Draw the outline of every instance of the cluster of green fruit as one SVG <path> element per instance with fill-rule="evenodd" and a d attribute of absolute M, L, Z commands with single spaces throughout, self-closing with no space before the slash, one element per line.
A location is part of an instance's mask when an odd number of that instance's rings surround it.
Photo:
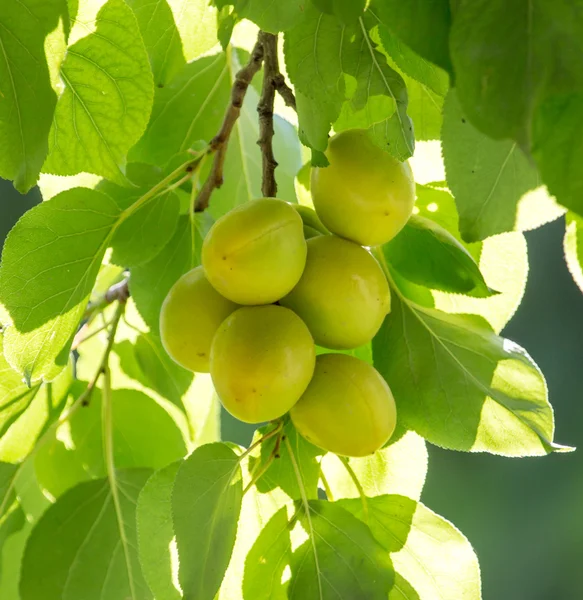
<path fill-rule="evenodd" d="M 160 321 L 162 343 L 171 357 L 188 370 L 210 373 L 218 395 L 225 408 L 238 419 L 251 423 L 270 421 L 289 412 L 295 427 L 306 439 L 326 450 L 348 456 L 364 456 L 375 452 L 387 442 L 396 427 L 396 408 L 390 388 L 373 366 L 353 356 L 340 353 L 316 353 L 316 346 L 340 351 L 354 349 L 371 341 L 390 309 L 390 292 L 386 278 L 375 258 L 363 246 L 377 246 L 390 240 L 403 228 L 413 209 L 414 187 L 409 165 L 397 161 L 371 143 L 365 131 L 351 130 L 332 137 L 327 152 L 329 167 L 312 169 L 311 188 L 315 211 L 272 198 L 257 199 L 234 209 L 214 223 L 202 246 L 202 265 L 179 278 L 162 305 Z"/>

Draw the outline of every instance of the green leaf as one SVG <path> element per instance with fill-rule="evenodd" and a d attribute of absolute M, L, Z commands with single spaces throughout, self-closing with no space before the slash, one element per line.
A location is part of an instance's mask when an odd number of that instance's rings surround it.
<path fill-rule="evenodd" d="M 583 292 L 583 219 L 575 214 L 570 212 L 566 216 L 566 230 L 564 240 L 564 249 L 566 262 L 569 270 L 575 282 Z"/>
<path fill-rule="evenodd" d="M 385 495 L 367 499 L 367 514 L 360 500 L 343 500 L 338 503 L 369 525 L 376 539 L 391 555 L 395 571 L 411 590 L 406 594 L 401 590 L 391 590 L 390 600 L 401 598 L 424 600 L 438 599 L 443 600 L 459 600 L 463 598 L 479 600 L 481 596 L 480 572 L 477 558 L 468 540 L 452 524 L 423 505 L 407 497 L 396 495 Z"/>
<path fill-rule="evenodd" d="M 488 286 L 492 289 L 497 290 L 500 294 L 486 298 L 475 298 L 433 290 L 429 295 L 425 289 L 411 285 L 405 290 L 408 295 L 413 291 L 411 299 L 428 307 L 434 307 L 450 313 L 468 313 L 480 315 L 488 321 L 496 332 L 501 331 L 517 309 L 522 299 L 528 272 L 528 264 L 526 242 L 523 235 L 519 233 L 507 233 L 491 237 L 482 242 L 468 244 L 462 241 L 458 228 L 458 215 L 454 200 L 450 193 L 438 185 L 417 186 L 417 195 L 416 206 L 421 216 L 431 219 L 449 231 L 469 252 L 478 264 Z"/>
<path fill-rule="evenodd" d="M 274 514 L 284 506 L 289 512 L 294 510 L 293 503 L 289 497 L 279 489 L 275 489 L 265 494 L 259 492 L 256 487 L 252 486 L 244 493 L 242 506 L 237 527 L 237 535 L 230 562 L 224 577 L 216 600 L 247 600 L 249 596 L 244 582 L 247 558 L 253 546 Z M 243 482 L 248 485 L 252 477 L 249 458 L 242 460 Z M 269 588 L 265 581 L 262 587 Z M 276 581 L 273 586 L 277 587 Z"/>
<path fill-rule="evenodd" d="M 400 233 L 384 247 L 384 252 L 391 265 L 400 275 L 417 284 L 431 288 L 453 293 L 459 293 L 479 297 L 487 297 L 494 293 L 489 289 L 472 256 L 448 231 L 429 219 L 414 214 Z"/>
<path fill-rule="evenodd" d="M 240 18 L 245 18 L 250 20 L 257 24 L 261 29 L 274 34 L 287 29 L 296 25 L 301 18 L 307 4 L 306 0 L 287 0 L 284 2 L 280 2 L 269 0 L 215 0 L 215 3 L 220 9 L 227 5 L 233 5 L 235 11 Z"/>
<path fill-rule="evenodd" d="M 144 576 L 156 600 L 180 600 L 183 596 L 173 583 L 173 565 L 171 549 L 172 541 L 175 535 L 172 520 L 171 499 L 175 478 L 182 461 L 177 461 L 158 471 L 150 477 L 141 491 L 138 500 L 136 513 L 138 540 L 139 557 Z"/>
<path fill-rule="evenodd" d="M 334 14 L 342 23 L 349 24 L 357 20 L 365 10 L 366 0 L 312 0 L 313 3 L 318 9 L 327 14 Z"/>
<path fill-rule="evenodd" d="M 246 558 L 243 584 L 244 600 L 287 600 L 287 593 L 288 583 L 281 583 L 284 570 L 290 563 L 291 555 L 290 524 L 288 520 L 287 509 L 283 506 L 272 517 L 262 530 Z"/>
<path fill-rule="evenodd" d="M 374 538 L 368 527 L 336 503 L 313 500 L 308 502 L 307 513 L 303 510 L 299 517 L 309 539 L 293 552 L 291 563 L 291 577 L 288 593 L 290 600 L 303 600 L 307 598 L 364 598 L 372 600 L 385 600 L 393 583 L 394 575 L 392 565 L 387 553 Z"/>
<path fill-rule="evenodd" d="M 476 127 L 494 138 L 512 138 L 525 149 L 531 148 L 532 119 L 540 103 L 547 95 L 583 89 L 583 79 L 578 58 L 583 52 L 583 16 L 577 3 L 562 1 L 550 4 L 544 0 L 522 1 L 509 4 L 503 0 L 460 1 L 452 27 L 450 45 L 460 103 Z M 553 116 L 560 118 L 560 113 Z"/>
<path fill-rule="evenodd" d="M 3 2 L 0 8 L 0 79 L 2 86 L 0 109 L 0 136 L 2 143 L 0 150 L 0 174 L 2 178 L 14 180 L 16 188 L 22 193 L 27 192 L 36 182 L 48 150 L 48 136 L 57 99 L 51 84 L 45 49 L 47 38 L 61 23 L 68 21 L 66 3 L 62 0 L 48 0 L 41 2 L 33 0 L 23 0 L 19 2 Z"/>
<path fill-rule="evenodd" d="M 446 95 L 449 87 L 449 77 L 447 73 L 437 66 L 429 62 L 415 52 L 395 35 L 387 26 L 380 25 L 378 31 L 379 38 L 383 49 L 394 62 L 401 72 L 430 90 L 435 94 L 442 97 Z"/>
<path fill-rule="evenodd" d="M 61 67 L 61 76 L 64 88 L 57 105 L 50 137 L 49 152 L 43 171 L 60 175 L 72 175 L 82 172 L 94 173 L 126 186 L 125 168 L 127 152 L 142 135 L 148 122 L 153 100 L 153 82 L 148 58 L 135 16 L 123 0 L 109 0 L 98 13 L 95 32 L 84 37 L 68 48 L 66 57 Z"/>
<path fill-rule="evenodd" d="M 182 464 L 177 474 L 172 495 L 173 519 L 180 566 L 179 577 L 185 600 L 213 600 L 225 573 L 233 550 L 242 500 L 242 485 L 239 458 L 226 444 L 216 443 L 199 447 Z"/>
<path fill-rule="evenodd" d="M 4 510 L 9 506 L 10 502 L 11 494 L 13 487 L 13 481 L 18 469 L 18 465 L 9 463 L 0 462 L 0 516 L 4 515 Z"/>
<path fill-rule="evenodd" d="M 338 120 L 344 100 L 350 101 L 350 106 L 346 110 L 351 118 L 345 113 L 341 121 L 343 128 L 367 126 L 370 130 L 371 138 L 381 147 L 403 160 L 412 155 L 414 144 L 412 126 L 407 115 L 407 91 L 401 76 L 388 65 L 385 57 L 377 48 L 368 31 L 374 24 L 367 15 L 352 26 L 345 26 L 334 17 L 319 12 L 316 8 L 310 6 L 306 8 L 304 20 L 295 27 L 286 32 L 284 47 L 287 68 L 290 78 L 296 89 L 305 97 L 300 108 L 300 128 L 305 130 L 306 138 L 318 144 L 315 148 L 321 151 L 325 124 Z M 389 100 L 392 111 L 387 113 L 387 106 L 376 107 L 372 99 L 377 96 L 384 96 Z M 318 124 L 303 124 L 302 116 L 310 114 L 311 122 Z"/>
<path fill-rule="evenodd" d="M 18 416 L 12 419 L 10 426 L 0 438 L 0 460 L 14 463 L 22 461 L 33 451 L 37 442 L 46 429 L 59 417 L 66 403 L 67 395 L 73 379 L 73 369 L 71 363 L 53 381 L 40 387 L 35 386 L 30 402 Z"/>
<path fill-rule="evenodd" d="M 134 12 L 150 61 L 154 82 L 159 88 L 167 84 L 186 63 L 180 38 L 171 8 L 166 0 L 127 0 L 127 3 Z"/>
<path fill-rule="evenodd" d="M 461 108 L 454 90 L 447 97 L 444 108 L 443 141 L 443 153 L 448 183 L 455 198 L 460 217 L 460 230 L 465 241 L 471 242 L 484 239 L 492 235 L 508 231 L 532 229 L 559 217 L 562 211 L 548 195 L 541 183 L 538 172 L 513 140 L 494 140 L 481 133 L 470 123 Z"/>
<path fill-rule="evenodd" d="M 234 28 L 238 21 L 238 17 L 231 7 L 225 5 L 217 14 L 217 36 L 223 50 L 226 50 L 230 42 Z"/>
<path fill-rule="evenodd" d="M 0 597 L 7 600 L 22 600 L 18 590 L 20 577 L 22 556 L 23 558 L 26 542 L 34 525 L 26 521 L 23 528 L 9 537 L 4 543 L 2 547 L 2 551 L 0 555 L 1 563 L 0 569 L 2 574 L 0 578 Z"/>
<path fill-rule="evenodd" d="M 176 76 L 164 88 L 156 90 L 152 115 L 145 134 L 130 154 L 132 161 L 149 163 L 158 165 L 167 163 L 176 153 L 185 152 L 197 140 L 211 140 L 219 130 L 230 93 L 230 85 L 224 53 L 201 58 L 184 66 Z"/>
<path fill-rule="evenodd" d="M 532 152 L 541 174 L 551 193 L 555 195 L 560 203 L 583 216 L 583 175 L 576 165 L 583 159 L 583 93 L 556 96 L 543 103 L 536 116 L 534 123 L 534 136 Z"/>
<path fill-rule="evenodd" d="M 528 456 L 545 454 L 561 448 L 553 443 L 554 426 L 552 409 L 547 399 L 546 383 L 540 371 L 522 348 L 511 341 L 498 337 L 481 317 L 470 315 L 452 315 L 420 306 L 404 297 L 392 282 L 393 299 L 391 312 L 373 341 L 374 364 L 389 384 L 394 394 L 401 425 L 414 430 L 431 442 L 446 448 L 470 451 L 485 451 L 506 456 Z"/>
<path fill-rule="evenodd" d="M 4 548 L 7 541 L 12 535 L 22 530 L 26 523 L 25 514 L 20 506 L 18 502 L 14 502 L 10 508 L 0 518 L 0 548 Z M 3 574 L 2 569 L 2 565 L 0 562 L 0 582 L 2 579 Z"/>
<path fill-rule="evenodd" d="M 449 77 L 443 70 L 419 56 L 388 30 L 384 25 L 378 27 L 378 33 L 381 44 L 381 48 L 387 57 L 388 62 L 391 67 L 401 74 L 407 87 L 408 99 L 408 113 L 414 124 L 415 136 L 416 140 L 426 140 L 439 139 L 441 134 L 443 99 L 449 87 Z"/>
<path fill-rule="evenodd" d="M 290 444 L 302 478 L 302 485 L 308 498 L 315 500 L 318 496 L 318 483 L 320 476 L 320 466 L 317 458 L 326 452 L 305 440 L 297 431 L 289 420 L 283 428 L 283 432 Z M 277 452 L 277 456 L 256 484 L 257 489 L 262 493 L 267 493 L 276 488 L 281 488 L 291 499 L 301 499 L 301 493 L 300 485 L 297 480 L 287 443 L 282 443 Z M 261 453 L 259 457 L 253 457 L 249 459 L 251 471 L 258 472 L 264 467 L 274 453 L 277 435 L 265 441 L 261 446 Z M 257 430 L 254 438 L 255 442 L 266 433 L 272 430 L 273 426 L 268 425 Z"/>
<path fill-rule="evenodd" d="M 117 468 L 146 468 L 159 469 L 186 455 L 186 446 L 181 432 L 168 412 L 147 395 L 136 390 L 124 389 L 113 389 L 112 394 L 112 410 L 114 461 Z M 90 405 L 76 412 L 69 420 L 68 429 L 72 447 L 88 472 L 94 477 L 101 477 L 107 472 L 103 453 L 102 400 L 101 393 L 97 389 L 92 392 Z M 81 385 L 76 385 L 76 393 L 83 389 Z M 152 444 L 154 438 L 156 443 Z"/>
<path fill-rule="evenodd" d="M 29 381 L 54 378 L 67 362 L 73 335 L 81 318 L 114 226 L 119 216 L 119 210 L 116 204 L 104 195 L 90 189 L 77 188 L 62 193 L 45 203 L 39 205 L 25 213 L 7 237 L 3 250 L 0 274 L 0 301 L 4 310 L 4 352 L 9 363 Z"/>
<path fill-rule="evenodd" d="M 0 334 L 0 443 L 2 437 L 13 423 L 28 407 L 40 389 L 40 384 L 30 388 L 26 385 L 19 374 L 6 362 L 3 352 L 3 336 Z"/>
<path fill-rule="evenodd" d="M 164 247 L 168 243 L 175 231 L 179 217 L 180 203 L 178 196 L 173 192 L 166 192 L 157 196 L 142 206 L 121 223 L 116 230 L 111 243 L 113 251 L 110 261 L 115 264 L 126 267 L 132 267 L 152 260 Z M 158 183 L 163 178 L 157 169 L 153 169 L 148 165 L 141 165 L 129 164 L 128 171 L 143 167 L 146 172 L 145 181 L 141 182 L 129 176 L 137 184 L 142 184 L 137 188 L 124 188 L 106 181 L 101 182 L 97 189 L 112 198 L 121 210 L 128 208 Z"/>
<path fill-rule="evenodd" d="M 449 34 L 451 23 L 450 5 L 448 0 L 434 0 L 430 2 L 423 0 L 414 0 L 404 3 L 397 0 L 372 0 L 369 9 L 395 36 L 399 38 L 415 52 L 425 59 L 439 66 L 446 71 L 452 73 L 452 68 L 449 49 Z"/>
<path fill-rule="evenodd" d="M 173 236 L 156 257 L 150 261 L 131 270 L 130 291 L 140 314 L 153 333 L 158 336 L 159 326 L 159 315 L 162 304 L 168 292 L 181 275 L 200 264 L 200 253 L 204 236 L 212 224 L 212 219 L 205 213 L 195 213 L 192 220 L 187 216 L 180 216 Z"/>
<path fill-rule="evenodd" d="M 151 334 L 140 334 L 136 339 L 132 349 L 141 372 L 140 381 L 163 398 L 171 402 L 182 409 L 186 414 L 191 442 L 196 446 L 220 440 L 220 422 L 219 401 L 214 389 L 210 375 L 199 373 L 195 374 L 182 368 L 172 360 L 163 348 L 158 337 Z"/>
<path fill-rule="evenodd" d="M 129 0 L 128 4 L 134 11 L 151 62 L 155 85 L 162 87 L 171 81 L 184 65 L 212 48 L 217 42 L 215 31 L 215 11 L 208 7 L 206 0 Z"/>
<path fill-rule="evenodd" d="M 115 502 L 108 479 L 82 483 L 67 492 L 46 511 L 34 528 L 28 541 L 24 557 L 20 591 L 22 600 L 77 600 L 82 597 L 88 600 L 99 600 L 104 597 L 110 600 L 151 600 L 152 596 L 143 578 L 138 560 L 135 517 L 137 497 L 151 472 L 145 470 L 130 470 L 117 472 L 118 497 L 119 505 Z"/>
<path fill-rule="evenodd" d="M 398 494 L 416 499 L 420 498 L 427 471 L 427 451 L 424 440 L 414 432 L 408 431 L 403 435 L 390 442 L 390 444 L 369 457 L 348 459 L 350 466 L 356 475 L 366 495 L 370 497 L 386 494 Z M 323 457 L 321 465 L 334 499 L 345 498 L 359 498 L 359 492 L 342 461 L 334 454 L 328 453 Z"/>
<path fill-rule="evenodd" d="M 407 87 L 409 100 L 408 109 L 408 113 L 414 125 L 415 137 L 417 141 L 440 139 L 443 119 L 442 114 L 444 99 L 425 86 L 403 74 L 403 78 Z"/>

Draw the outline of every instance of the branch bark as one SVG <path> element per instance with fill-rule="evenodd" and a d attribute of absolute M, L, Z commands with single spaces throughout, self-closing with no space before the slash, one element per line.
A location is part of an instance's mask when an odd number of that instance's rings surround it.
<path fill-rule="evenodd" d="M 108 288 L 105 293 L 93 302 L 88 304 L 84 315 L 84 319 L 88 319 L 95 313 L 115 301 L 119 301 L 121 303 L 125 303 L 128 299 L 130 295 L 129 286 L 129 278 L 126 278 Z"/>
<path fill-rule="evenodd" d="M 283 99 L 286 105 L 290 107 L 297 112 L 296 100 L 294 94 L 292 90 L 287 84 L 283 75 L 279 71 L 274 78 L 274 85 L 276 90 L 280 95 Z"/>
<path fill-rule="evenodd" d="M 260 134 L 258 142 L 262 153 L 262 193 L 264 197 L 275 197 L 277 193 L 277 185 L 275 177 L 275 170 L 278 164 L 274 157 L 272 140 L 274 135 L 273 114 L 276 88 L 275 79 L 279 74 L 279 69 L 277 51 L 277 36 L 260 30 L 258 40 L 262 43 L 264 54 L 264 72 L 262 92 L 257 108 L 259 116 L 259 126 Z"/>
<path fill-rule="evenodd" d="M 249 62 L 236 74 L 231 93 L 231 101 L 227 109 L 220 131 L 211 141 L 209 145 L 209 152 L 215 152 L 214 160 L 211 171 L 197 197 L 195 204 L 195 212 L 202 212 L 207 208 L 213 191 L 223 184 L 223 168 L 229 139 L 233 128 L 240 114 L 243 103 L 249 84 L 262 65 L 264 53 L 262 43 L 258 40 L 253 49 Z"/>

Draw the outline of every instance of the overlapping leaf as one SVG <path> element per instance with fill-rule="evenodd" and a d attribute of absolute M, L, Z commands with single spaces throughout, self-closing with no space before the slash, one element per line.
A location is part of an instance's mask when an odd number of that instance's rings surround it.
<path fill-rule="evenodd" d="M 47 38 L 58 26 L 62 28 L 67 18 L 66 2 L 62 0 L 47 0 L 43 2 L 32 0 L 23 0 L 19 2 L 3 2 L 0 8 L 0 94 L 0 177 L 14 180 L 17 189 L 23 193 L 28 191 L 36 182 L 48 150 L 48 136 L 57 99 L 52 87 L 45 49 Z"/>
<path fill-rule="evenodd" d="M 203 238 L 212 222 L 206 214 L 196 214 L 192 219 L 186 215 L 180 217 L 173 236 L 160 253 L 150 261 L 131 270 L 130 289 L 139 312 L 151 331 L 157 335 L 159 330 L 159 314 L 162 303 L 168 292 L 181 275 L 200 264 L 200 254 Z"/>
<path fill-rule="evenodd" d="M 468 313 L 480 315 L 485 318 L 496 332 L 500 331 L 514 314 L 522 299 L 527 278 L 528 266 L 526 242 L 523 235 L 519 233 L 507 233 L 492 237 L 481 242 L 469 244 L 462 241 L 458 226 L 458 215 L 454 200 L 450 193 L 438 185 L 417 186 L 417 196 L 416 205 L 420 215 L 434 221 L 451 233 L 465 247 L 475 260 L 489 288 L 496 290 L 499 294 L 485 298 L 475 298 L 458 294 L 452 294 L 434 290 L 430 293 L 424 288 L 407 283 L 406 294 L 419 303 L 452 313 Z"/>
<path fill-rule="evenodd" d="M 372 0 L 370 9 L 387 28 L 419 55 L 446 70 L 451 72 L 452 68 L 449 47 L 449 36 L 451 24 L 451 10 L 449 0 L 435 0 L 429 3 L 422 0 L 414 0 L 405 4 L 395 0 Z"/>
<path fill-rule="evenodd" d="M 552 409 L 547 399 L 546 383 L 541 373 L 525 351 L 515 343 L 497 336 L 482 318 L 471 315 L 453 315 L 422 307 L 403 297 L 394 286 L 392 310 L 373 342 L 374 364 L 390 384 L 396 399 L 401 424 L 414 430 L 431 442 L 447 448 L 470 451 L 484 451 L 509 456 L 541 455 L 561 448 L 553 443 L 554 426 Z"/>
<path fill-rule="evenodd" d="M 176 567 L 172 563 L 171 547 L 175 534 L 172 519 L 171 499 L 176 474 L 182 462 L 178 461 L 153 474 L 142 489 L 138 499 L 136 518 L 137 524 L 139 556 L 144 576 L 156 600 L 182 600 L 182 594 L 173 582 L 173 571 Z"/>
<path fill-rule="evenodd" d="M 153 100 L 153 82 L 148 58 L 135 16 L 123 0 L 108 0 L 97 16 L 95 32 L 84 37 L 68 48 L 66 58 L 61 67 L 61 75 L 65 88 L 58 101 L 50 137 L 49 155 L 42 170 L 61 175 L 72 175 L 82 172 L 94 173 L 126 186 L 125 168 L 127 152 L 141 136 L 147 124 Z"/>
<path fill-rule="evenodd" d="M 217 42 L 215 31 L 215 13 L 204 0 L 131 0 L 127 3 L 134 11 L 150 60 L 155 84 L 160 88 L 167 84 L 179 71 L 184 65 L 212 48 Z"/>
<path fill-rule="evenodd" d="M 0 272 L 0 301 L 4 310 L 3 322 L 6 327 L 4 338 L 4 352 L 9 363 L 29 381 L 53 378 L 66 364 L 73 335 L 82 315 L 120 211 L 116 204 L 106 196 L 89 189 L 77 188 L 60 194 L 49 202 L 33 208 L 24 215 L 7 237 L 2 256 L 2 266 Z"/>
<path fill-rule="evenodd" d="M 367 126 L 375 142 L 402 160 L 412 155 L 414 144 L 412 125 L 407 114 L 407 91 L 401 76 L 389 66 L 383 54 L 378 51 L 369 31 L 376 23 L 371 17 L 361 18 L 353 25 L 347 26 L 333 16 L 327 15 L 312 7 L 307 7 L 303 22 L 286 32 L 284 48 L 288 73 L 301 98 L 298 108 L 300 124 L 306 138 L 315 150 L 325 150 L 326 136 L 332 123 L 341 117 L 342 128 Z M 349 100 L 349 105 L 341 116 L 342 104 Z M 388 102 L 375 101 L 376 96 L 385 97 Z"/>
<path fill-rule="evenodd" d="M 360 500 L 343 500 L 338 503 L 369 525 L 376 539 L 390 554 L 397 576 L 394 587 L 391 591 L 390 600 L 430 600 L 437 598 L 444 600 L 458 600 L 464 598 L 479 600 L 481 596 L 480 573 L 477 558 L 468 540 L 448 521 L 434 513 L 422 504 L 403 496 L 395 495 L 384 495 L 368 499 L 365 508 Z"/>
<path fill-rule="evenodd" d="M 348 459 L 351 468 L 367 496 L 377 496 L 385 494 L 398 494 L 415 499 L 420 498 L 427 471 L 427 451 L 424 440 L 413 431 L 409 431 L 370 457 Z M 359 497 L 359 492 L 345 466 L 335 454 L 327 454 L 322 459 L 321 465 L 334 499 Z"/>
<path fill-rule="evenodd" d="M 47 600 L 77 600 L 82 597 L 92 600 L 107 598 L 111 600 L 149 600 L 153 598 L 143 577 L 138 559 L 135 517 L 137 496 L 151 472 L 145 470 L 130 470 L 117 472 L 116 481 L 119 502 L 115 500 L 109 480 L 96 480 L 80 484 L 66 493 L 46 511 L 35 527 L 28 541 L 24 557 L 20 591 L 22 600 L 36 600 L 40 597 Z M 60 551 L 55 551 L 56 540 Z"/>
<path fill-rule="evenodd" d="M 448 183 L 455 198 L 460 217 L 460 230 L 465 241 L 471 242 L 484 239 L 492 235 L 508 231 L 532 229 L 558 217 L 563 212 L 548 195 L 535 168 L 513 140 L 494 140 L 479 132 L 468 120 L 461 109 L 456 93 L 452 90 L 447 98 L 444 110 L 443 141 L 443 151 Z"/>
<path fill-rule="evenodd" d="M 385 246 L 385 253 L 394 268 L 406 279 L 429 288 L 479 297 L 487 297 L 494 293 L 489 289 L 472 256 L 449 232 L 432 221 L 421 216 L 413 215 L 400 233 Z"/>
<path fill-rule="evenodd" d="M 301 18 L 306 7 L 306 0 L 289 0 L 285 2 L 274 2 L 271 0 L 214 0 L 214 4 L 221 9 L 228 5 L 232 5 L 237 15 L 241 18 L 246 18 L 254 22 L 262 29 L 269 32 L 274 33 L 288 29 L 296 24 Z"/>
<path fill-rule="evenodd" d="M 394 579 L 394 572 L 388 554 L 374 538 L 368 527 L 336 503 L 311 500 L 300 515 L 301 523 L 309 538 L 293 553 L 291 560 L 291 570 L 292 574 L 288 590 L 289 600 L 298 600 L 308 598 L 320 599 L 337 597 L 344 598 L 366 598 L 372 600 L 386 600 Z"/>
<path fill-rule="evenodd" d="M 172 510 L 180 568 L 179 578 L 185 599 L 212 600 L 218 590 L 230 560 L 235 540 L 242 499 L 242 485 L 239 458 L 226 444 L 216 443 L 200 447 L 184 461 L 178 471 L 172 493 Z"/>

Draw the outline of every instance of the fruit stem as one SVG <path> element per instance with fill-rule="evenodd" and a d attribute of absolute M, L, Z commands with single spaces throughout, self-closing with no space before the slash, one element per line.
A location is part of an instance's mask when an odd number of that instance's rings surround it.
<path fill-rule="evenodd" d="M 334 501 L 333 494 L 328 481 L 323 471 L 321 463 L 320 464 L 320 480 L 323 484 L 327 499 L 330 501 Z"/>
<path fill-rule="evenodd" d="M 369 521 L 369 514 L 366 494 L 356 474 L 349 463 L 348 458 L 341 456 L 338 457 L 344 465 L 348 473 L 355 485 L 357 489 L 360 496 L 363 508 L 363 514 L 367 525 Z"/>
<path fill-rule="evenodd" d="M 250 446 L 240 455 L 239 460 L 240 462 L 247 456 L 257 447 L 262 444 L 267 440 L 276 435 L 280 432 L 283 427 L 283 421 L 279 419 L 276 423 L 275 428 L 271 431 L 262 436 L 262 437 Z"/>
<path fill-rule="evenodd" d="M 274 462 L 275 458 L 275 454 L 273 451 L 268 458 L 262 466 L 256 473 L 252 473 L 252 479 L 248 484 L 243 491 L 243 497 L 249 489 L 254 486 L 270 467 L 273 462 Z"/>

